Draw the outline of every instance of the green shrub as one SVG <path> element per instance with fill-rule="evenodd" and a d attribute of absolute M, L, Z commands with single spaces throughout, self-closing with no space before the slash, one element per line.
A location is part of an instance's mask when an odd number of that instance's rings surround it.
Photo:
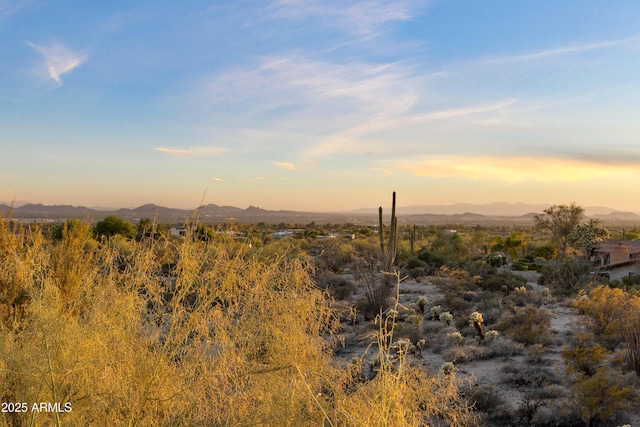
<path fill-rule="evenodd" d="M 418 258 L 411 258 L 407 263 L 406 268 L 410 270 L 411 269 L 420 268 L 424 269 L 428 264 L 424 261 Z"/>
<path fill-rule="evenodd" d="M 517 287 L 526 285 L 526 279 L 521 276 L 506 272 L 504 273 L 500 273 L 493 275 L 487 276 L 482 284 L 482 289 L 486 291 L 491 291 L 496 292 L 501 291 L 503 286 L 506 286 L 509 291 L 513 291 Z"/>
<path fill-rule="evenodd" d="M 425 248 L 421 248 L 417 253 L 417 258 L 425 263 L 429 266 L 433 268 L 438 268 L 445 265 L 449 264 L 450 260 L 443 255 L 437 252 L 429 250 Z"/>
<path fill-rule="evenodd" d="M 557 256 L 558 252 L 556 247 L 550 246 L 539 246 L 534 249 L 533 255 L 538 258 L 542 258 L 546 260 L 553 260 L 557 258 Z"/>
<path fill-rule="evenodd" d="M 521 262 L 514 262 L 512 265 L 512 269 L 518 271 L 528 271 L 529 269 L 529 264 L 528 264 Z"/>

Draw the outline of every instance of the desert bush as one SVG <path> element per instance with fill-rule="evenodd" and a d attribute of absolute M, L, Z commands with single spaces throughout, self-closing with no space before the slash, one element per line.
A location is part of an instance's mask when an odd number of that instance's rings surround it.
<path fill-rule="evenodd" d="M 575 300 L 575 306 L 590 319 L 588 324 L 591 331 L 597 336 L 601 337 L 610 349 L 615 348 L 619 342 L 623 344 L 627 368 L 640 374 L 640 297 L 632 295 L 620 289 L 612 289 L 605 286 L 598 286 L 587 295 L 582 295 Z"/>
<path fill-rule="evenodd" d="M 458 331 L 457 331 L 449 333 L 446 337 L 447 343 L 449 347 L 460 346 L 464 343 L 464 339 L 460 332 Z"/>
<path fill-rule="evenodd" d="M 352 296 L 356 289 L 355 284 L 351 280 L 346 277 L 339 275 L 332 274 L 328 274 L 323 279 L 323 283 L 318 282 L 318 284 L 322 289 L 322 284 L 326 282 L 327 289 L 331 296 L 338 300 L 343 300 L 348 298 Z"/>
<path fill-rule="evenodd" d="M 515 341 L 528 345 L 538 344 L 547 345 L 551 343 L 551 338 L 549 330 L 551 325 L 551 314 L 546 310 L 530 306 L 524 307 L 514 307 L 514 312 L 506 314 L 496 327 L 504 331 L 507 336 Z"/>
<path fill-rule="evenodd" d="M 592 333 L 581 331 L 575 331 L 570 338 L 570 344 L 563 349 L 562 356 L 566 364 L 568 373 L 578 373 L 590 376 L 594 375 L 608 357 L 610 351 L 595 342 L 595 338 Z"/>
<path fill-rule="evenodd" d="M 571 393 L 570 400 L 586 426 L 601 425 L 612 425 L 621 411 L 631 408 L 632 402 L 636 395 L 633 389 L 625 385 L 620 377 L 605 367 L 598 369 L 593 376 L 581 375 L 571 387 Z"/>
<path fill-rule="evenodd" d="M 594 277 L 591 274 L 593 268 L 589 263 L 576 260 L 566 260 L 564 261 L 546 265 L 541 271 L 541 275 L 538 281 L 541 286 L 546 286 L 551 289 L 554 295 L 564 297 L 575 295 L 593 281 Z"/>
<path fill-rule="evenodd" d="M 473 345 L 464 345 L 462 346 L 454 346 L 444 349 L 441 354 L 444 361 L 451 362 L 456 364 L 478 360 L 484 360 L 492 357 L 492 353 L 489 347 Z"/>
<path fill-rule="evenodd" d="M 482 289 L 486 291 L 490 291 L 497 292 L 501 291 L 503 286 L 507 287 L 508 291 L 513 291 L 517 287 L 522 286 L 526 286 L 526 279 L 520 276 L 510 273 L 497 273 L 499 274 L 490 275 L 486 277 L 482 284 Z"/>
<path fill-rule="evenodd" d="M 512 421 L 513 415 L 513 409 L 509 403 L 497 388 L 491 385 L 483 386 L 476 385 L 463 389 L 463 393 L 475 410 L 484 414 L 480 419 L 481 425 L 489 425 L 498 422 L 508 422 Z"/>
<path fill-rule="evenodd" d="M 440 322 L 436 321 L 427 321 L 422 324 L 422 330 L 426 337 L 434 337 L 440 333 L 440 332 L 446 328 L 446 327 L 447 326 Z"/>
<path fill-rule="evenodd" d="M 471 311 L 473 307 L 472 303 L 464 299 L 459 295 L 453 295 L 446 293 L 444 299 L 441 304 L 445 308 L 449 311 L 459 313 L 467 313 Z"/>
<path fill-rule="evenodd" d="M 545 400 L 539 396 L 530 393 L 521 395 L 520 403 L 516 409 L 516 413 L 520 420 L 524 421 L 529 424 L 530 424 L 540 408 L 546 406 Z"/>
<path fill-rule="evenodd" d="M 447 265 L 450 261 L 443 255 L 437 252 L 429 250 L 425 248 L 421 248 L 417 253 L 417 258 L 425 263 L 429 266 L 433 268 L 438 268 L 444 265 Z"/>
<path fill-rule="evenodd" d="M 523 354 L 524 352 L 524 345 L 513 340 L 498 336 L 497 338 L 493 339 L 489 342 L 489 348 L 491 352 L 492 357 L 510 357 Z"/>
<path fill-rule="evenodd" d="M 428 264 L 424 261 L 418 258 L 410 258 L 406 265 L 407 270 L 408 269 L 414 269 L 419 268 L 424 270 L 424 269 Z"/>
<path fill-rule="evenodd" d="M 414 343 L 424 338 L 424 335 L 416 324 L 412 323 L 406 323 L 398 322 L 395 326 L 394 333 L 394 337 L 398 337 L 405 338 L 409 339 L 412 343 Z"/>
<path fill-rule="evenodd" d="M 489 342 L 493 340 L 496 340 L 499 336 L 499 335 L 498 331 L 494 330 L 490 330 L 486 332 L 485 337 L 487 340 Z"/>
<path fill-rule="evenodd" d="M 543 345 L 541 344 L 534 344 L 530 346 L 529 346 L 527 350 L 527 353 L 529 357 L 529 360 L 531 363 L 538 364 L 542 363 L 545 349 Z"/>
<path fill-rule="evenodd" d="M 519 364 L 511 364 L 503 367 L 502 370 L 503 374 L 502 378 L 505 383 L 515 385 L 521 387 L 526 387 L 539 388 L 548 386 L 554 384 L 559 384 L 559 380 L 557 376 L 546 370 L 538 367 L 534 368 L 528 368 Z"/>
<path fill-rule="evenodd" d="M 427 271 L 423 268 L 411 268 L 413 269 L 409 269 L 406 275 L 410 277 L 419 281 L 419 279 L 425 276 Z"/>

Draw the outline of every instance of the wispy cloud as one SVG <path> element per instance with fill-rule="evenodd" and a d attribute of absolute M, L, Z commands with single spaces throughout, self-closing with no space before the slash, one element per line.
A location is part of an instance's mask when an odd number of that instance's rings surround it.
<path fill-rule="evenodd" d="M 293 163 L 287 162 L 273 162 L 274 165 L 280 168 L 288 169 L 290 170 L 294 170 L 295 168 Z"/>
<path fill-rule="evenodd" d="M 41 46 L 27 41 L 27 44 L 43 56 L 44 62 L 44 66 L 49 77 L 55 81 L 58 85 L 62 85 L 61 76 L 70 72 L 87 61 L 88 55 L 81 53 L 76 53 L 67 47 L 61 44 L 53 44 L 49 46 Z"/>
<path fill-rule="evenodd" d="M 324 157 L 337 153 L 358 152 L 365 152 L 373 148 L 379 151 L 380 147 L 373 145 L 366 137 L 379 132 L 403 129 L 412 126 L 451 119 L 479 115 L 497 111 L 510 106 L 516 102 L 514 99 L 508 99 L 496 103 L 470 106 L 424 113 L 410 113 L 393 115 L 379 120 L 369 121 L 334 134 L 322 140 L 309 149 L 305 155 L 311 158 Z M 388 150 L 397 149 L 397 146 L 386 144 Z"/>
<path fill-rule="evenodd" d="M 198 89 L 196 97 L 219 118 L 234 112 L 231 120 L 243 117 L 244 122 L 253 124 L 252 134 L 260 133 L 262 141 L 271 141 L 275 144 L 286 144 L 290 151 L 300 156 L 305 163 L 343 153 L 365 154 L 372 153 L 383 154 L 422 145 L 425 137 L 418 135 L 418 129 L 428 132 L 437 123 L 450 123 L 454 120 L 469 122 L 468 117 L 481 122 L 486 121 L 496 123 L 503 118 L 502 113 L 517 103 L 515 99 L 506 97 L 502 99 L 453 107 L 427 110 L 426 105 L 420 105 L 430 96 L 422 74 L 408 64 L 394 63 L 375 64 L 355 61 L 340 63 L 327 62 L 298 55 L 263 58 L 255 68 L 249 70 L 235 69 L 213 78 Z M 413 133 L 406 142 L 396 140 L 392 145 L 385 136 L 393 132 Z M 230 122 L 225 119 L 223 126 Z"/>
<path fill-rule="evenodd" d="M 307 144 L 314 142 L 308 135 L 327 135 L 378 121 L 386 121 L 404 114 L 413 106 L 417 99 L 416 90 L 411 86 L 415 82 L 411 68 L 398 64 L 372 64 L 361 62 L 334 63 L 312 59 L 297 55 L 264 58 L 253 70 L 234 69 L 215 77 L 199 88 L 193 98 L 196 102 L 208 108 L 218 116 L 234 114 L 232 118 L 243 117 L 244 121 L 253 123 L 254 131 L 278 133 L 292 139 L 302 134 Z M 296 148 L 305 150 L 299 143 Z"/>
<path fill-rule="evenodd" d="M 213 177 L 212 180 L 218 182 L 222 182 L 225 181 L 221 178 L 217 177 Z"/>
<path fill-rule="evenodd" d="M 272 6 L 273 16 L 290 19 L 311 18 L 321 22 L 322 24 L 340 28 L 350 33 L 370 36 L 377 32 L 381 25 L 391 22 L 411 19 L 418 6 L 426 4 L 426 1 L 412 0 L 395 1 L 387 0 L 366 0 L 362 1 L 342 0 L 278 0 Z"/>
<path fill-rule="evenodd" d="M 176 156 L 191 157 L 196 157 L 211 156 L 219 154 L 223 152 L 227 151 L 227 149 L 223 147 L 218 147 L 212 146 L 210 147 L 199 147 L 179 148 L 159 147 L 155 147 L 154 150 L 160 152 Z"/>
<path fill-rule="evenodd" d="M 255 105 L 257 101 L 264 101 L 264 108 L 275 110 L 284 106 L 301 106 L 317 107 L 340 99 L 340 104 L 334 104 L 330 107 L 340 107 L 340 114 L 349 111 L 355 102 L 362 107 L 368 107 L 370 113 L 384 109 L 405 109 L 415 101 L 415 95 L 411 93 L 409 71 L 398 64 L 371 64 L 352 61 L 345 63 L 332 63 L 295 55 L 263 58 L 255 68 L 250 70 L 233 69 L 222 75 L 215 77 L 205 84 L 205 96 L 209 102 Z M 202 88 L 197 88 L 200 94 Z"/>
<path fill-rule="evenodd" d="M 596 42 L 571 45 L 528 53 L 522 54 L 489 58 L 485 58 L 481 62 L 488 64 L 497 64 L 532 61 L 544 59 L 558 56 L 585 52 L 603 49 L 625 45 L 633 43 L 640 42 L 640 35 L 635 35 L 626 38 Z"/>

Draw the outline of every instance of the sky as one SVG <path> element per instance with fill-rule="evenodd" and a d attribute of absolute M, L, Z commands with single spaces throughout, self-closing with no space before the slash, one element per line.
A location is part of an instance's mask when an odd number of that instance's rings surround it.
<path fill-rule="evenodd" d="M 187 209 L 207 204 L 315 211 L 336 211 L 389 205 L 392 191 L 398 192 L 398 206 L 436 204 L 509 202 L 596 205 L 640 212 L 640 120 L 640 2 L 627 0 L 613 2 L 538 0 L 303 0 L 133 1 L 0 0 L 0 201 L 109 207 L 134 207 L 148 203 Z"/>

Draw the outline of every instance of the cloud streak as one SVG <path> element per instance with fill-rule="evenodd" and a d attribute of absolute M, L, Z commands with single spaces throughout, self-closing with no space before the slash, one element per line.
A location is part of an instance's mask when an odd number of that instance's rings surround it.
<path fill-rule="evenodd" d="M 214 156 L 226 151 L 227 149 L 220 147 L 210 146 L 212 147 L 201 147 L 179 148 L 159 147 L 155 147 L 154 150 L 162 153 L 169 154 L 174 156 L 187 157 L 195 157 Z"/>
<path fill-rule="evenodd" d="M 295 168 L 293 163 L 287 162 L 273 162 L 274 165 L 280 168 L 282 168 L 290 170 L 294 170 Z"/>
<path fill-rule="evenodd" d="M 349 33 L 368 36 L 373 36 L 378 32 L 381 25 L 391 22 L 411 19 L 417 7 L 426 3 L 425 1 L 408 0 L 400 1 L 375 0 L 355 1 L 341 0 L 337 1 L 323 0 L 281 0 L 272 4 L 273 16 L 278 18 L 297 19 L 311 18 L 325 25 L 340 28 Z"/>
<path fill-rule="evenodd" d="M 485 114 L 504 109 L 514 104 L 517 100 L 507 99 L 496 103 L 470 106 L 424 113 L 412 114 L 402 114 L 384 119 L 366 122 L 333 135 L 323 140 L 307 150 L 306 156 L 310 158 L 326 157 L 334 154 L 352 152 L 363 152 L 373 149 L 380 150 L 381 147 L 377 146 L 365 137 L 376 133 L 396 130 L 428 123 Z M 387 150 L 390 149 L 389 144 L 384 144 Z M 399 148 L 394 145 L 394 149 Z"/>
<path fill-rule="evenodd" d="M 69 73 L 87 61 L 88 57 L 86 54 L 82 54 L 76 53 L 67 47 L 61 44 L 53 44 L 49 46 L 41 46 L 27 41 L 28 45 L 43 56 L 44 62 L 44 66 L 50 78 L 54 80 L 59 86 L 62 85 L 62 76 Z"/>
<path fill-rule="evenodd" d="M 482 61 L 487 64 L 500 64 L 532 61 L 544 59 L 551 57 L 597 50 L 624 45 L 640 41 L 640 35 L 636 35 L 627 38 L 582 44 L 562 47 L 524 54 L 499 57 L 492 58 L 488 58 Z"/>

